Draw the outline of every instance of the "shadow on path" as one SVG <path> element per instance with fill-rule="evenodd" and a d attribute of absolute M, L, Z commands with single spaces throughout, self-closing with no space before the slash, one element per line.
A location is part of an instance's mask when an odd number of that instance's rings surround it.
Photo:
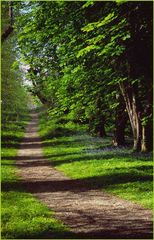
<path fill-rule="evenodd" d="M 70 179 L 60 172 L 51 167 L 47 159 L 43 156 L 42 149 L 42 144 L 37 133 L 37 114 L 33 114 L 31 122 L 27 128 L 25 136 L 20 146 L 19 152 L 16 164 L 18 166 L 20 175 L 23 180 L 16 182 L 9 182 L 2 185 L 2 189 L 6 191 L 27 191 L 32 193 L 42 202 L 47 206 L 55 211 L 55 216 L 71 228 L 71 233 L 65 235 L 63 238 L 98 239 L 152 239 L 152 220 L 151 211 L 144 209 L 139 206 L 128 201 L 123 200 L 101 191 L 99 190 L 102 188 L 109 185 L 140 180 L 132 174 L 120 173 L 84 179 L 74 180 Z M 142 180 L 150 180 L 149 176 L 141 176 Z M 86 156 L 85 158 L 81 160 L 86 160 Z"/>

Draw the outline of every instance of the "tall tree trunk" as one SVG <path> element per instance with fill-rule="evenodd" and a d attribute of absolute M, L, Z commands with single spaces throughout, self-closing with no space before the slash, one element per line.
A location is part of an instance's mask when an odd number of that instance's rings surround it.
<path fill-rule="evenodd" d="M 144 152 L 152 151 L 153 149 L 153 120 L 152 122 L 153 118 L 152 109 L 153 96 L 152 85 L 149 92 L 148 90 L 147 96 L 147 100 L 148 104 L 147 104 L 145 109 L 144 110 L 144 116 L 148 117 L 147 118 L 145 122 L 143 122 L 142 131 L 142 136 L 141 151 Z"/>
<path fill-rule="evenodd" d="M 92 117 L 93 121 L 92 124 L 92 128 L 94 133 L 98 135 L 97 136 L 101 137 L 105 137 L 106 136 L 105 125 L 105 118 L 102 107 L 103 106 L 101 96 L 102 93 L 98 93 L 98 96 L 96 98 L 96 112 L 94 116 Z"/>
<path fill-rule="evenodd" d="M 148 152 L 153 150 L 153 132 L 152 125 L 150 122 L 148 123 L 144 126 L 142 128 L 142 136 L 141 151 L 144 152 Z"/>
<path fill-rule="evenodd" d="M 127 46 L 126 56 L 127 62 L 127 77 L 129 78 L 128 82 L 120 83 L 120 88 L 123 94 L 126 104 L 127 109 L 132 127 L 134 139 L 134 150 L 139 151 L 149 151 L 152 147 L 152 121 L 150 120 L 152 113 L 152 80 L 153 76 L 152 65 L 152 51 L 153 53 L 152 35 L 153 23 L 152 25 L 153 11 L 153 7 L 151 3 L 145 6 L 146 5 L 139 3 L 141 4 L 137 4 L 133 11 L 129 11 L 125 7 L 125 11 L 130 12 L 126 16 L 128 22 L 128 26 L 131 37 L 130 41 L 128 41 Z M 137 80 L 136 84 L 131 80 Z M 146 119 L 145 124 L 143 121 L 144 117 Z M 141 28 L 145 26 L 146 31 Z"/>
<path fill-rule="evenodd" d="M 11 0 L 9 3 L 8 15 L 9 17 L 9 23 L 10 23 L 8 27 L 5 29 L 4 33 L 2 33 L 1 39 L 2 43 L 10 36 L 13 31 L 13 3 Z"/>
<path fill-rule="evenodd" d="M 126 83 L 120 83 L 120 88 L 126 104 L 126 107 L 129 117 L 133 133 L 134 143 L 134 150 L 136 151 L 140 151 L 144 152 L 151 151 L 153 148 L 153 135 L 152 116 L 152 96 L 150 97 L 146 97 L 147 104 L 146 108 L 142 113 L 142 117 L 141 114 L 141 107 L 140 107 L 138 102 L 136 101 L 137 95 L 135 95 L 133 87 L 132 86 L 129 90 Z M 143 116 L 147 119 L 145 123 L 142 122 Z M 149 93 L 149 95 L 153 95 L 151 94 Z"/>
<path fill-rule="evenodd" d="M 114 136 L 113 141 L 112 140 L 114 146 L 124 146 L 125 144 L 125 131 L 127 120 L 128 117 L 126 112 L 125 109 L 126 111 L 126 106 L 124 100 L 123 102 L 123 98 L 122 95 L 118 95 L 120 96 L 117 96 L 117 100 L 119 101 L 119 105 L 117 106 L 116 113 L 115 128 L 114 132 Z"/>
<path fill-rule="evenodd" d="M 38 97 L 42 104 L 46 105 L 50 104 L 49 103 L 47 99 L 41 92 L 42 91 L 38 89 L 40 89 L 38 86 L 36 81 L 32 78 L 31 78 L 33 86 L 35 87 L 33 88 L 35 89 L 31 90 L 32 94 Z M 35 74 L 35 73 L 33 70 L 34 74 Z"/>
<path fill-rule="evenodd" d="M 96 134 L 99 137 L 104 137 L 106 136 L 105 125 L 105 121 L 104 117 L 97 114 L 96 115 L 95 117 L 94 115 L 90 117 L 89 122 L 89 131 Z"/>
<path fill-rule="evenodd" d="M 95 131 L 97 135 L 97 136 L 101 137 L 105 137 L 106 135 L 105 127 L 104 120 L 103 118 L 98 119 L 101 120 L 99 122 L 95 127 Z"/>
<path fill-rule="evenodd" d="M 130 121 L 132 129 L 134 142 L 134 151 L 140 151 L 141 149 L 142 131 L 141 118 L 141 114 L 139 110 L 138 109 L 136 98 L 133 87 L 128 85 L 127 83 L 120 83 L 119 85 L 123 96 L 126 104 L 126 107 Z"/>

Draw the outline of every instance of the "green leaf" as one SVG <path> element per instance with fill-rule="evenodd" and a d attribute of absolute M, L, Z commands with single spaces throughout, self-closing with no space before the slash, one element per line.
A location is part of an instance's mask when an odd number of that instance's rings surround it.
<path fill-rule="evenodd" d="M 77 58 L 82 57 L 80 56 L 84 56 L 93 50 L 99 50 L 100 48 L 100 46 L 92 45 L 90 45 L 81 50 L 77 53 Z"/>

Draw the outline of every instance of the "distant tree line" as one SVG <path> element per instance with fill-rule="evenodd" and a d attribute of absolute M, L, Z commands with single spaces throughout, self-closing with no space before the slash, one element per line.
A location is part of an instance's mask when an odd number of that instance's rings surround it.
<path fill-rule="evenodd" d="M 27 108 L 27 94 L 25 89 L 23 86 L 22 72 L 19 67 L 18 59 L 18 55 L 16 51 L 17 43 L 16 35 L 14 33 L 13 9 L 13 2 L 2 2 L 1 7 L 1 15 L 2 13 L 1 20 L 2 18 L 1 41 L 2 42 L 1 51 L 1 102 L 2 130 L 9 121 L 19 121 L 22 114 L 26 112 Z"/>

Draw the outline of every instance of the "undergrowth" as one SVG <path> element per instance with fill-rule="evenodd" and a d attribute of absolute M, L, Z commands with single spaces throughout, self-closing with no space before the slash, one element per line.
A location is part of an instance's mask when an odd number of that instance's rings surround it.
<path fill-rule="evenodd" d="M 51 164 L 53 166 L 64 173 L 71 178 L 76 180 L 80 179 L 87 183 L 91 188 L 104 190 L 120 197 L 137 203 L 146 208 L 152 208 L 152 197 L 153 199 L 152 191 L 153 187 L 152 183 L 153 181 L 152 175 L 153 171 L 152 164 L 152 157 L 151 153 L 147 154 L 133 153 L 131 148 L 122 148 L 112 147 L 111 143 L 112 141 L 111 137 L 102 138 L 90 136 L 86 131 L 86 127 L 80 126 L 70 122 L 66 123 L 58 123 L 59 120 L 47 118 L 46 114 L 40 114 L 40 135 L 43 140 L 43 146 L 44 152 Z"/>

